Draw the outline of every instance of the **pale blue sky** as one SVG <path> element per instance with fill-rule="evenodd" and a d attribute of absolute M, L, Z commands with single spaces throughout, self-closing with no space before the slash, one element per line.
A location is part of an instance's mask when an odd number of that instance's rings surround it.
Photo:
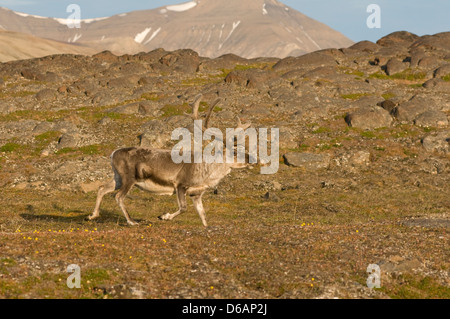
<path fill-rule="evenodd" d="M 450 0 L 321 0 L 280 0 L 285 4 L 315 19 L 320 21 L 341 32 L 355 41 L 366 40 L 376 41 L 381 37 L 394 31 L 405 30 L 421 35 L 450 31 Z M 116 14 L 137 10 L 150 9 L 166 5 L 187 2 L 184 0 L 95 0 L 0 0 L 0 6 L 30 14 L 60 18 L 69 17 L 65 7 L 72 3 L 80 5 L 82 12 L 82 19 L 109 16 Z M 369 29 L 365 23 L 370 14 L 365 11 L 369 4 L 378 4 L 381 8 L 381 29 Z"/>

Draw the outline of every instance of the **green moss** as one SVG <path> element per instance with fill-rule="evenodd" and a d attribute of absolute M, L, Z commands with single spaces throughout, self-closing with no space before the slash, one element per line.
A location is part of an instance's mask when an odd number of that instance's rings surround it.
<path fill-rule="evenodd" d="M 10 142 L 0 147 L 0 152 L 15 152 L 23 148 L 23 145 L 18 144 L 16 143 Z"/>
<path fill-rule="evenodd" d="M 400 282 L 398 285 L 386 287 L 381 286 L 381 290 L 387 294 L 392 298 L 399 299 L 434 299 L 438 298 L 442 299 L 446 299 L 450 298 L 450 288 L 444 286 L 437 283 L 435 279 L 427 276 L 422 278 L 418 278 L 412 275 L 406 274 L 398 277 L 396 281 Z"/>
<path fill-rule="evenodd" d="M 83 282 L 85 282 L 90 286 L 96 286 L 104 284 L 112 277 L 106 269 L 87 269 L 82 275 Z"/>
<path fill-rule="evenodd" d="M 371 138 L 376 138 L 376 134 L 372 131 L 364 131 L 360 133 L 361 136 L 366 138 L 373 139 Z"/>
<path fill-rule="evenodd" d="M 57 151 L 56 154 L 64 154 L 73 153 L 77 151 L 77 149 L 75 148 L 65 147 L 67 148 L 63 148 Z"/>
<path fill-rule="evenodd" d="M 391 78 L 384 73 L 380 71 L 377 72 L 369 75 L 369 78 L 380 79 L 389 79 Z"/>
<path fill-rule="evenodd" d="M 340 67 L 339 69 L 343 71 L 344 74 L 353 75 L 354 75 L 361 78 L 362 77 L 364 77 L 364 72 L 345 67 Z"/>
<path fill-rule="evenodd" d="M 331 132 L 331 129 L 326 127 L 320 127 L 315 130 L 311 132 L 314 134 L 328 133 Z"/>
<path fill-rule="evenodd" d="M 178 115 L 182 115 L 186 112 L 187 113 L 191 111 L 191 110 L 188 104 L 186 103 L 182 104 L 184 105 L 166 105 L 161 109 L 163 113 L 162 117 L 168 117 Z"/>
<path fill-rule="evenodd" d="M 387 92 L 387 93 L 382 94 L 382 97 L 386 100 L 388 100 L 396 96 L 395 94 L 391 92 Z"/>
<path fill-rule="evenodd" d="M 85 155 L 96 155 L 103 154 L 106 150 L 109 147 L 105 145 L 92 144 L 94 145 L 81 146 L 83 147 L 75 148 L 69 147 L 63 148 L 57 151 L 56 154 L 60 155 L 73 153 L 77 153 L 77 152 L 81 153 Z"/>
<path fill-rule="evenodd" d="M 450 81 L 450 74 L 447 75 L 442 77 L 443 80 L 446 81 Z"/>
<path fill-rule="evenodd" d="M 158 94 L 159 93 L 149 92 L 147 93 L 145 93 L 141 95 L 141 98 L 147 100 L 154 101 L 158 101 L 160 98 Z"/>
<path fill-rule="evenodd" d="M 60 137 L 61 133 L 62 132 L 56 131 L 49 131 L 42 134 L 35 136 L 35 140 L 41 143 L 47 143 L 56 140 Z"/>
<path fill-rule="evenodd" d="M 80 147 L 80 150 L 83 154 L 88 155 L 96 155 L 101 153 L 101 145 L 90 145 L 86 146 Z"/>
<path fill-rule="evenodd" d="M 362 97 L 370 95 L 367 93 L 355 93 L 353 94 L 345 94 L 341 95 L 342 98 L 352 100 L 356 100 Z"/>

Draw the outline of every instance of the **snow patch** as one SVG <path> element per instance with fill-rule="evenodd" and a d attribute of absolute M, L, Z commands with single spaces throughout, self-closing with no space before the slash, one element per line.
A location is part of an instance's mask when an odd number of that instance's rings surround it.
<path fill-rule="evenodd" d="M 197 6 L 197 2 L 195 1 L 192 1 L 177 5 L 166 6 L 166 9 L 170 11 L 181 12 L 187 11 Z"/>
<path fill-rule="evenodd" d="M 123 13 L 118 15 L 119 17 L 123 17 L 127 16 L 127 13 Z"/>
<path fill-rule="evenodd" d="M 267 15 L 268 13 L 268 11 L 266 9 L 266 5 L 264 2 L 262 10 L 263 15 Z"/>
<path fill-rule="evenodd" d="M 78 34 L 78 33 L 72 38 L 74 39 L 69 38 L 68 42 L 70 43 L 74 43 L 79 40 L 82 36 L 82 34 Z"/>
<path fill-rule="evenodd" d="M 160 13 L 163 14 L 167 13 L 167 9 L 164 9 L 164 8 L 160 10 Z"/>
<path fill-rule="evenodd" d="M 320 50 L 321 50 L 321 48 L 312 38 L 303 28 L 303 26 L 301 26 L 302 31 L 309 40 Z"/>
<path fill-rule="evenodd" d="M 226 38 L 221 45 L 220 43 L 219 45 L 219 50 L 221 49 L 223 45 L 231 36 L 237 27 L 240 25 L 241 21 L 240 20 L 236 22 L 233 22 L 232 29 Z"/>
<path fill-rule="evenodd" d="M 40 19 L 46 19 L 48 18 L 36 15 L 32 15 L 24 13 L 13 11 L 15 14 L 23 17 L 32 17 Z"/>
<path fill-rule="evenodd" d="M 94 22 L 104 20 L 110 18 L 108 17 L 103 17 L 99 18 L 85 19 L 81 20 L 81 22 L 88 24 Z"/>
<path fill-rule="evenodd" d="M 143 44 L 145 45 L 147 44 L 154 39 L 161 30 L 161 27 L 159 28 L 154 32 L 153 32 L 152 36 Z"/>
<path fill-rule="evenodd" d="M 139 33 L 135 36 L 134 41 L 138 43 L 142 43 L 148 34 L 151 30 L 153 28 L 149 27 L 151 28 L 147 28 L 143 31 Z"/>
<path fill-rule="evenodd" d="M 79 21 L 75 19 L 57 18 L 53 18 L 53 19 L 61 24 L 66 25 L 73 25 L 77 23 Z M 108 17 L 101 17 L 101 18 L 83 19 L 80 20 L 80 22 L 83 22 L 87 24 L 98 21 L 104 20 L 110 18 Z"/>

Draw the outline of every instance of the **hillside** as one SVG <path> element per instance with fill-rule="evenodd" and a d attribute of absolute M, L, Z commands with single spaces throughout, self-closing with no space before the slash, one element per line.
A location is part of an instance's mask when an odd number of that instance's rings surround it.
<path fill-rule="evenodd" d="M 230 53 L 247 58 L 263 57 L 279 57 L 296 56 L 321 49 L 348 47 L 353 42 L 340 33 L 321 23 L 275 0 L 255 0 L 251 1 L 229 0 L 204 0 L 188 2 L 180 5 L 167 6 L 151 10 L 136 11 L 103 18 L 82 20 L 81 28 L 68 29 L 66 20 L 34 16 L 5 9 L 0 9 L 1 28 L 68 43 L 77 43 L 94 48 L 100 51 L 109 50 L 119 54 L 134 54 L 159 48 L 167 50 L 191 49 L 206 57 L 216 57 Z"/>
<path fill-rule="evenodd" d="M 448 234 L 450 225 L 449 211 L 450 141 L 450 32 L 421 37 L 408 32 L 395 32 L 374 43 L 365 40 L 347 48 L 320 50 L 299 57 L 246 59 L 230 54 L 211 59 L 191 50 L 166 51 L 161 49 L 139 54 L 118 56 L 108 52 L 88 56 L 64 54 L 0 64 L 0 189 L 2 196 L 0 211 L 0 298 L 306 298 L 450 298 Z M 86 221 L 94 209 L 97 189 L 113 177 L 109 156 L 116 148 L 134 146 L 170 149 L 175 142 L 170 137 L 175 128 L 193 126 L 189 105 L 199 93 L 203 94 L 202 112 L 219 97 L 223 100 L 212 113 L 212 126 L 221 129 L 235 127 L 237 116 L 255 128 L 280 128 L 279 171 L 272 175 L 261 175 L 259 168 L 235 170 L 216 187 L 205 193 L 204 202 L 209 226 L 204 228 L 189 199 L 187 212 L 171 222 L 158 220 L 157 216 L 177 210 L 176 196 L 155 196 L 134 188 L 126 202 L 130 215 L 141 224 L 134 227 L 128 226 L 113 196 L 105 196 L 98 221 Z M 66 284 L 68 264 L 81 266 L 81 289 L 68 289 Z M 372 264 L 380 265 L 381 289 L 367 288 L 367 267 Z"/>
<path fill-rule="evenodd" d="M 54 54 L 74 54 L 91 55 L 98 52 L 94 49 L 78 45 L 74 45 L 51 40 L 39 38 L 26 34 L 0 30 L 0 62 L 5 62 L 9 61 L 33 58 L 42 57 Z"/>

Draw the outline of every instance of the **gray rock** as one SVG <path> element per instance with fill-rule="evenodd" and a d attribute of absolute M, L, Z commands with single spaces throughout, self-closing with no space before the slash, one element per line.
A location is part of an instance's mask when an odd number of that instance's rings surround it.
<path fill-rule="evenodd" d="M 377 104 L 377 105 L 381 107 L 390 113 L 395 109 L 396 105 L 397 104 L 390 100 L 386 100 L 384 101 Z"/>
<path fill-rule="evenodd" d="M 447 116 L 444 112 L 435 110 L 430 110 L 421 114 L 414 120 L 414 124 L 418 126 L 427 127 L 445 127 L 448 125 L 448 121 Z"/>
<path fill-rule="evenodd" d="M 261 88 L 267 86 L 269 81 L 278 77 L 275 72 L 258 69 L 250 69 L 246 70 L 234 70 L 227 75 L 225 79 L 225 83 L 232 83 L 241 86 L 251 88 Z"/>
<path fill-rule="evenodd" d="M 450 74 L 450 64 L 446 64 L 438 68 L 434 71 L 434 77 L 439 78 Z"/>
<path fill-rule="evenodd" d="M 330 66 L 336 66 L 337 64 L 336 59 L 332 55 L 317 51 L 297 57 L 289 57 L 281 60 L 273 66 L 273 70 L 279 71 L 292 70 L 298 68 L 306 67 L 311 68 L 309 67 Z"/>
<path fill-rule="evenodd" d="M 330 163 L 331 157 L 329 154 L 302 153 L 295 152 L 291 152 L 283 155 L 284 160 L 287 165 L 295 167 L 299 167 L 311 170 L 315 170 L 324 168 L 328 168 Z"/>
<path fill-rule="evenodd" d="M 138 82 L 135 77 L 134 77 L 124 76 L 126 77 L 115 78 L 117 79 L 112 79 L 107 82 L 107 86 L 110 88 L 114 89 L 133 88 Z"/>
<path fill-rule="evenodd" d="M 368 130 L 384 127 L 388 127 L 392 124 L 393 120 L 391 116 L 388 111 L 378 106 L 362 108 L 352 113 L 346 115 L 345 120 L 349 126 L 364 129 L 370 129 Z"/>
<path fill-rule="evenodd" d="M 406 102 L 401 104 L 393 111 L 393 115 L 397 118 L 398 121 L 405 123 L 413 123 L 414 119 L 419 115 L 429 110 L 430 109 L 434 108 L 433 102 L 431 100 L 420 97 L 416 97 Z"/>
<path fill-rule="evenodd" d="M 441 153 L 449 153 L 449 149 L 450 149 L 449 145 L 450 141 L 450 131 L 445 131 L 447 132 L 442 132 L 435 134 L 430 134 L 423 138 L 421 142 L 425 150 L 432 152 L 435 151 Z"/>
<path fill-rule="evenodd" d="M 433 68 L 438 66 L 439 64 L 439 60 L 437 57 L 433 56 L 425 56 L 419 61 L 418 65 L 420 68 L 427 69 Z"/>
<path fill-rule="evenodd" d="M 435 91 L 440 92 L 450 93 L 450 82 L 444 80 L 440 78 L 434 78 L 425 82 L 423 85 L 426 89 Z"/>
<path fill-rule="evenodd" d="M 349 159 L 349 163 L 355 166 L 368 166 L 370 163 L 370 156 L 371 156 L 370 152 L 366 151 L 357 151 L 351 155 Z"/>
<path fill-rule="evenodd" d="M 386 74 L 388 75 L 392 75 L 403 71 L 408 67 L 407 64 L 402 62 L 395 58 L 391 58 L 386 65 Z"/>
<path fill-rule="evenodd" d="M 263 197 L 265 199 L 271 201 L 278 202 L 280 199 L 275 193 L 271 192 L 267 192 Z"/>
<path fill-rule="evenodd" d="M 398 31 L 387 35 L 377 41 L 376 43 L 381 46 L 408 46 L 413 43 L 413 42 L 419 38 L 417 35 L 406 31 Z"/>
<path fill-rule="evenodd" d="M 50 101 L 55 100 L 56 96 L 56 92 L 54 90 L 50 89 L 43 89 L 36 94 L 35 97 L 38 101 Z"/>
<path fill-rule="evenodd" d="M 70 148 L 78 147 L 77 146 L 81 139 L 81 136 L 77 133 L 73 133 L 75 132 L 71 133 L 67 133 L 62 136 L 59 140 L 58 142 L 57 149 Z"/>

